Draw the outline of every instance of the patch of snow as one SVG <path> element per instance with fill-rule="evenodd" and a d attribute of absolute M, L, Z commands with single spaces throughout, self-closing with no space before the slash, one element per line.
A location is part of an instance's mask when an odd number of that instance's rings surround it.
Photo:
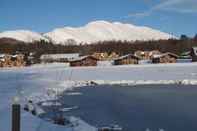
<path fill-rule="evenodd" d="M 17 30 L 13 31 L 5 31 L 0 33 L 0 38 L 10 38 L 14 39 L 28 43 L 28 42 L 41 41 L 41 40 L 48 41 L 48 39 L 47 39 L 40 34 L 32 31 L 26 30 Z"/>
<path fill-rule="evenodd" d="M 149 64 L 153 62 L 150 60 L 139 60 L 139 64 Z"/>
<path fill-rule="evenodd" d="M 61 111 L 66 112 L 68 112 L 75 109 L 78 109 L 78 106 L 72 106 L 74 107 L 70 107 L 61 109 Z"/>
<path fill-rule="evenodd" d="M 82 95 L 82 93 L 80 92 L 69 92 L 65 94 L 69 96 Z"/>
<path fill-rule="evenodd" d="M 97 61 L 97 66 L 112 66 L 113 65 L 113 61 Z"/>
<path fill-rule="evenodd" d="M 61 106 L 61 103 L 57 102 L 44 102 L 43 101 L 42 106 Z"/>

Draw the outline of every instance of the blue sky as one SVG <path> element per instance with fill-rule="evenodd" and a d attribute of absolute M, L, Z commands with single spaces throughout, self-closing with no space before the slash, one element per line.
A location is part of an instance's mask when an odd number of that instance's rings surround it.
<path fill-rule="evenodd" d="M 0 0 L 0 31 L 22 29 L 27 29 L 39 32 L 46 32 L 50 31 L 55 28 L 67 26 L 82 26 L 86 24 L 91 21 L 99 20 L 116 21 L 127 23 L 131 23 L 137 25 L 143 25 L 158 29 L 165 32 L 172 33 L 178 36 L 181 34 L 186 34 L 190 36 L 194 36 L 197 32 L 197 0 Z"/>

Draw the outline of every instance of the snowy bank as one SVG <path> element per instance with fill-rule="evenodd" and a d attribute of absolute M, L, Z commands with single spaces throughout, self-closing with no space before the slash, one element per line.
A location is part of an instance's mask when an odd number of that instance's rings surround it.
<path fill-rule="evenodd" d="M 10 126 L 11 121 L 10 116 L 11 111 L 10 107 L 11 99 L 20 92 L 21 100 L 21 104 L 24 105 L 26 101 L 30 99 L 34 101 L 35 103 L 40 102 L 44 102 L 55 99 L 56 95 L 55 94 L 59 95 L 66 90 L 72 90 L 73 88 L 85 86 L 89 85 L 110 84 L 133 85 L 156 84 L 186 84 L 197 85 L 197 63 L 185 63 L 169 64 L 147 65 L 132 65 L 118 66 L 84 67 L 79 67 L 73 68 L 67 67 L 63 64 L 57 64 L 42 65 L 35 65 L 32 67 L 19 68 L 11 69 L 0 69 L 0 104 L 1 102 L 0 111 L 1 116 L 0 119 L 0 130 L 8 131 L 11 127 Z M 60 131 L 62 130 L 67 131 L 72 130 L 65 127 L 57 126 L 39 119 L 25 112 L 22 112 L 22 130 L 26 130 L 33 131 L 40 130 L 45 131 L 49 130 Z M 82 121 L 78 120 L 82 123 L 75 127 L 74 131 L 84 130 L 89 131 L 94 131 L 95 128 Z M 53 103 L 44 103 L 48 106 Z M 75 93 L 71 95 L 80 95 Z"/>
<path fill-rule="evenodd" d="M 32 67 L 18 68 L 5 68 L 0 70 L 0 104 L 1 102 L 0 111 L 0 130 L 5 131 L 10 131 L 11 129 L 11 105 L 13 97 L 17 95 L 20 96 L 20 102 L 23 108 L 25 104 L 26 104 L 28 100 L 32 100 L 34 104 L 35 103 L 50 100 L 55 98 L 55 96 L 53 92 L 49 92 L 50 88 L 58 86 L 57 83 L 60 82 L 56 79 L 55 79 L 49 75 L 52 70 L 52 72 L 57 69 L 63 70 L 61 69 L 65 68 L 65 66 L 61 64 L 49 64 L 45 65 L 36 65 Z M 54 131 L 96 131 L 96 128 L 90 125 L 79 118 L 73 116 L 69 117 L 70 121 L 74 126 L 73 127 L 61 126 L 56 125 L 38 118 L 37 116 L 34 116 L 30 113 L 22 110 L 21 113 L 21 131 L 49 131 L 47 130 Z M 43 113 L 43 110 L 39 108 L 39 106 L 35 104 L 36 111 L 39 115 L 39 113 Z M 47 102 L 43 104 L 46 106 L 50 106 L 52 103 L 48 102 L 47 104 Z"/>

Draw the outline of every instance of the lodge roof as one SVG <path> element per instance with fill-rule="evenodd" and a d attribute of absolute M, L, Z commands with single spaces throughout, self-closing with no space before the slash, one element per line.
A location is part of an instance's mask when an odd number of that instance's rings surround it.
<path fill-rule="evenodd" d="M 197 55 L 197 47 L 192 47 L 194 54 Z"/>
<path fill-rule="evenodd" d="M 140 58 L 139 57 L 132 54 L 128 54 L 126 55 L 125 55 L 115 59 L 113 60 L 121 60 L 126 58 L 130 56 L 132 56 L 134 58 L 139 60 Z"/>
<path fill-rule="evenodd" d="M 40 59 L 43 59 L 41 60 L 46 59 L 58 59 L 65 58 L 70 59 L 79 57 L 79 54 L 77 53 L 68 53 L 66 54 L 45 54 L 41 55 Z"/>
<path fill-rule="evenodd" d="M 85 55 L 87 56 L 83 56 L 69 60 L 69 62 L 81 61 L 87 58 L 91 58 L 97 60 L 98 60 L 98 59 L 91 55 Z"/>
<path fill-rule="evenodd" d="M 6 54 L 0 54 L 0 58 L 6 57 L 5 56 Z"/>
<path fill-rule="evenodd" d="M 167 55 L 174 56 L 172 57 L 178 58 L 178 54 L 177 56 L 176 54 L 169 52 L 166 53 L 153 55 L 153 58 L 159 58 L 163 57 Z"/>

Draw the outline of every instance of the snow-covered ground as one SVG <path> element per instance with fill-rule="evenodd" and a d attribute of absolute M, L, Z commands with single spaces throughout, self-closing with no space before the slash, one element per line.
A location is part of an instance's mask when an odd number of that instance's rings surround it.
<path fill-rule="evenodd" d="M 11 117 L 10 115 L 11 111 L 10 107 L 13 96 L 20 94 L 22 106 L 27 99 L 31 99 L 35 102 L 43 101 L 54 98 L 54 91 L 58 91 L 60 93 L 68 89 L 72 89 L 74 87 L 79 87 L 84 86 L 88 84 L 128 84 L 132 85 L 141 84 L 190 84 L 197 85 L 197 63 L 179 63 L 177 64 L 158 64 L 136 65 L 118 66 L 84 67 L 75 67 L 73 68 L 67 67 L 63 64 L 36 65 L 31 67 L 7 69 L 1 69 L 0 72 L 0 130 L 5 131 L 11 130 Z M 30 114 L 26 112 L 22 111 L 22 130 L 35 131 L 49 131 L 47 130 L 56 131 L 62 131 L 60 130 L 68 131 L 72 130 L 71 128 L 54 125 L 35 117 Z M 93 131 L 97 129 L 89 125 L 83 121 L 79 120 L 77 125 L 74 129 L 74 131 Z M 72 117 L 72 121 L 76 121 L 76 117 Z"/>
<path fill-rule="evenodd" d="M 63 69 L 63 66 L 60 64 L 52 64 L 50 65 L 38 65 L 31 67 L 25 68 L 1 69 L 0 72 L 0 130 L 3 131 L 10 131 L 11 129 L 11 105 L 13 97 L 17 95 L 20 95 L 20 101 L 23 107 L 29 98 L 33 98 L 33 101 L 36 102 L 48 99 L 52 99 L 54 97 L 47 94 L 47 92 L 48 88 L 58 86 L 55 78 L 53 81 L 53 78 L 49 79 L 44 79 L 46 75 L 50 75 L 48 73 L 57 69 Z M 40 119 L 41 118 L 36 117 L 29 113 L 22 110 L 21 117 L 21 131 L 56 131 L 96 131 L 96 128 L 90 125 L 83 121 L 79 118 L 75 117 L 74 116 L 69 118 L 72 123 L 75 127 L 58 126 L 48 122 Z M 34 101 L 34 100 L 37 96 L 38 98 Z M 40 112 L 39 110 L 36 111 Z"/>

